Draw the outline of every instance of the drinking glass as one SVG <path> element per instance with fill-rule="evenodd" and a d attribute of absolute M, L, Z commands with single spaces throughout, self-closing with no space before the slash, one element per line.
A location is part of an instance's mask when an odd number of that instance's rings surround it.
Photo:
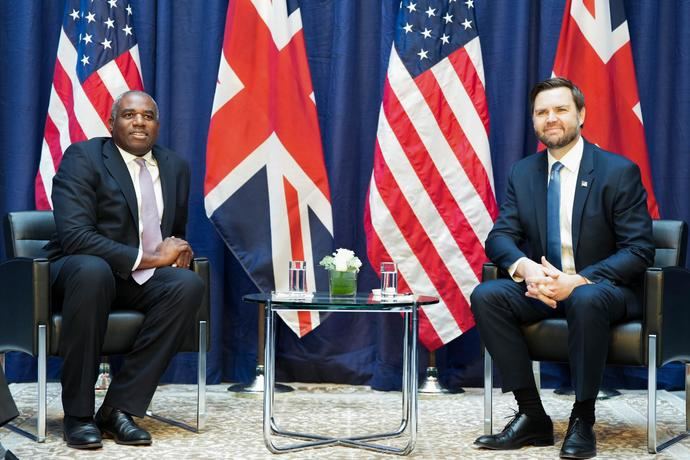
<path fill-rule="evenodd" d="M 289 263 L 289 269 L 288 292 L 296 294 L 303 294 L 307 292 L 306 277 L 306 262 L 302 260 L 291 260 Z"/>
<path fill-rule="evenodd" d="M 398 276 L 396 264 L 393 262 L 381 262 L 381 295 L 383 298 L 390 297 L 394 297 L 397 293 Z"/>

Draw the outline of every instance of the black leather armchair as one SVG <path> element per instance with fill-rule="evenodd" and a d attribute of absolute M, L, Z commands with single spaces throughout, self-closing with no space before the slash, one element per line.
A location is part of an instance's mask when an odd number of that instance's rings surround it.
<path fill-rule="evenodd" d="M 686 395 L 690 395 L 690 307 L 687 300 L 690 289 L 690 271 L 684 269 L 687 238 L 687 225 L 680 221 L 658 220 L 653 222 L 653 234 L 656 247 L 654 265 L 646 271 L 645 278 L 643 315 L 642 319 L 621 323 L 612 328 L 608 357 L 608 365 L 640 366 L 648 369 L 647 441 L 649 453 L 655 453 L 685 437 L 690 429 L 690 398 L 686 397 L 686 432 L 658 446 L 656 436 L 656 369 L 674 360 L 685 363 L 685 383 Z M 568 362 L 567 341 L 568 332 L 565 318 L 543 320 L 523 327 L 530 354 L 535 362 L 535 381 L 539 383 L 538 372 L 538 361 Z M 492 358 L 484 348 L 484 432 L 489 435 L 492 431 Z M 499 269 L 493 264 L 486 264 L 483 269 L 483 280 L 496 279 L 499 275 Z"/>
<path fill-rule="evenodd" d="M 8 260 L 0 265 L 0 354 L 9 351 L 20 351 L 37 357 L 38 412 L 36 435 L 13 426 L 14 430 L 39 442 L 44 442 L 46 433 L 46 362 L 48 356 L 58 356 L 62 321 L 61 313 L 51 311 L 50 275 L 49 263 L 42 248 L 56 231 L 52 211 L 23 211 L 10 213 L 5 218 L 5 246 Z M 206 288 L 199 313 L 196 319 L 196 326 L 184 340 L 181 351 L 198 352 L 198 372 L 196 425 L 192 426 L 150 413 L 146 414 L 162 421 L 194 431 L 202 430 L 206 417 L 206 354 L 210 345 L 209 264 L 207 258 L 195 258 L 191 268 L 205 280 Z M 130 350 L 141 326 L 144 315 L 133 309 L 110 312 L 102 355 L 124 354 Z"/>

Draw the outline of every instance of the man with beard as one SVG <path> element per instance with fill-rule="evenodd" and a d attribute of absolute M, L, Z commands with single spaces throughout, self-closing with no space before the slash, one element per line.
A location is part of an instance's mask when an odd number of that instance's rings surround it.
<path fill-rule="evenodd" d="M 51 257 L 51 282 L 53 301 L 61 308 L 63 319 L 59 348 L 63 361 L 61 382 L 62 391 L 64 439 L 69 447 L 84 449 L 101 448 L 103 435 L 125 445 L 151 445 L 151 435 L 133 421 L 132 416 L 143 417 L 162 375 L 192 324 L 203 295 L 203 280 L 188 268 L 193 255 L 191 246 L 185 240 L 190 173 L 187 163 L 172 151 L 155 144 L 159 130 L 158 106 L 149 95 L 140 91 L 128 91 L 115 99 L 109 121 L 111 137 L 101 137 L 73 144 L 65 152 L 53 181 L 52 197 L 57 234 L 46 247 Z M 111 383 L 102 405 L 94 417 L 94 388 L 109 311 L 121 307 L 138 308 L 145 316 L 134 344 Z"/>
<path fill-rule="evenodd" d="M 474 444 L 482 448 L 505 450 L 531 445 L 554 445 L 553 424 L 543 408 L 533 377 L 531 361 L 520 326 L 550 317 L 565 317 L 568 324 L 568 350 L 576 397 L 560 454 L 561 458 L 590 458 L 596 455 L 595 422 L 595 402 L 605 367 L 611 324 L 641 315 L 641 290 L 643 272 L 653 261 L 652 225 L 638 166 L 626 159 L 586 142 L 580 134 L 586 113 L 583 94 L 571 81 L 561 78 L 552 78 L 537 84 L 531 92 L 532 116 L 535 133 L 548 150 L 527 157 L 516 163 L 510 173 L 506 195 L 497 220 L 486 241 L 486 255 L 511 277 L 481 283 L 471 295 L 471 305 L 481 337 L 501 373 L 503 392 L 512 391 L 518 405 L 518 411 L 501 433 L 479 437 Z"/>

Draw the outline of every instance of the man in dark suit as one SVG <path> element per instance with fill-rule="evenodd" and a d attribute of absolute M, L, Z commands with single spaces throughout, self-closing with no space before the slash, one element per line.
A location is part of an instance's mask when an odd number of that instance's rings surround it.
<path fill-rule="evenodd" d="M 0 366 L 0 427 L 4 425 L 19 415 L 18 411 L 11 394 L 2 368 Z M 16 458 L 11 451 L 5 449 L 0 442 L 0 457 L 7 460 L 16 459 Z"/>
<path fill-rule="evenodd" d="M 520 325 L 555 316 L 565 317 L 568 323 L 569 359 L 577 397 L 560 454 L 562 458 L 589 458 L 596 455 L 596 442 L 593 427 L 595 420 L 595 399 L 601 383 L 607 355 L 610 325 L 627 318 L 639 317 L 641 313 L 640 289 L 643 273 L 653 260 L 652 227 L 638 166 L 622 157 L 600 149 L 584 140 L 580 133 L 586 115 L 583 93 L 571 82 L 561 78 L 553 78 L 537 84 L 531 94 L 532 114 L 535 133 L 548 150 L 525 158 L 515 164 L 510 174 L 506 196 L 498 218 L 486 241 L 486 255 L 513 278 L 484 282 L 477 287 L 471 297 L 472 308 L 481 337 L 501 373 L 503 391 L 513 391 L 519 411 L 500 434 L 479 437 L 474 445 L 491 449 L 516 449 L 528 445 L 550 445 L 554 443 L 553 426 L 542 405 L 533 377 L 530 359 Z"/>
<path fill-rule="evenodd" d="M 187 212 L 190 173 L 186 162 L 171 151 L 155 144 L 159 130 L 158 107 L 147 93 L 132 91 L 119 96 L 114 102 L 109 123 L 112 138 L 97 138 L 71 145 L 66 151 L 53 182 L 52 199 L 58 236 L 46 246 L 51 254 L 52 299 L 62 307 L 63 321 L 60 348 L 63 359 L 62 390 L 64 437 L 68 446 L 76 448 L 100 448 L 103 436 L 113 437 L 119 444 L 146 445 L 151 444 L 151 436 L 133 421 L 132 416 L 143 417 L 162 375 L 197 313 L 203 292 L 203 281 L 189 267 L 193 254 L 190 245 L 184 240 Z M 123 366 L 114 377 L 101 407 L 94 418 L 94 387 L 109 311 L 121 306 L 136 307 L 145 313 L 145 319 L 133 348 L 124 358 Z"/>

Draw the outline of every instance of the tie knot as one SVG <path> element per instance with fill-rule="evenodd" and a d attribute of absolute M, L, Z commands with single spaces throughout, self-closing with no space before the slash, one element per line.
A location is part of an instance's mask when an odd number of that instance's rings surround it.
<path fill-rule="evenodd" d="M 560 171 L 564 166 L 562 163 L 557 161 L 558 162 L 553 163 L 551 170 L 551 176 L 552 178 L 558 175 Z"/>
<path fill-rule="evenodd" d="M 134 161 L 142 168 L 144 168 L 146 163 L 145 164 L 145 160 L 142 158 L 136 158 Z"/>

